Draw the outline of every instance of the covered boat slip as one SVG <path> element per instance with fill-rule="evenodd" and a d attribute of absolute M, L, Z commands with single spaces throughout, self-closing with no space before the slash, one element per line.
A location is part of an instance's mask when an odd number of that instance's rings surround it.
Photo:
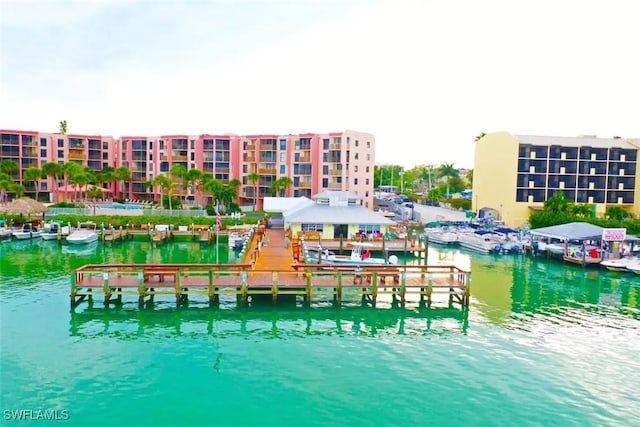
<path fill-rule="evenodd" d="M 456 302 L 464 306 L 469 304 L 470 286 L 470 273 L 451 265 L 433 266 L 404 266 L 400 267 L 349 265 L 297 264 L 298 270 L 253 270 L 251 264 L 164 264 L 150 265 L 128 264 L 85 265 L 74 272 L 71 279 L 71 306 L 75 306 L 86 298 L 103 296 L 105 304 L 122 302 L 123 296 L 134 296 L 141 305 L 159 295 L 175 296 L 176 304 L 181 305 L 191 297 L 204 296 L 211 305 L 218 303 L 223 295 L 236 295 L 238 305 L 248 304 L 249 298 L 260 295 L 269 295 L 275 303 L 280 295 L 301 296 L 308 305 L 313 299 L 329 295 L 335 303 L 341 304 L 346 294 L 355 294 L 375 306 L 378 295 L 387 294 L 404 305 L 409 294 L 416 295 L 421 303 L 432 304 L 434 294 L 447 294 L 449 304 Z"/>
<path fill-rule="evenodd" d="M 607 259 L 618 259 L 625 255 L 632 255 L 639 239 L 635 236 L 627 235 L 622 228 L 623 236 L 616 240 L 607 240 L 608 229 L 585 222 L 574 222 L 531 230 L 531 234 L 533 238 L 532 247 L 542 251 L 546 251 L 548 255 L 557 255 L 567 262 L 582 265 L 597 265 Z"/>

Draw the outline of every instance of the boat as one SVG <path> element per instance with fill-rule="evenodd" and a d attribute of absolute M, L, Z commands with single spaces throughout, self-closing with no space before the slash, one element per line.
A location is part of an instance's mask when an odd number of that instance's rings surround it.
<path fill-rule="evenodd" d="M 639 274 L 640 276 L 640 261 L 636 261 L 636 262 L 629 264 L 626 267 L 626 269 L 636 274 Z"/>
<path fill-rule="evenodd" d="M 23 225 L 22 230 L 18 231 L 14 231 L 12 234 L 15 239 L 20 240 L 25 240 L 30 239 L 37 238 L 41 236 L 41 230 L 36 227 L 34 227 L 31 223 L 27 223 Z"/>
<path fill-rule="evenodd" d="M 452 231 L 435 229 L 425 230 L 425 233 L 429 240 L 427 241 L 444 245 L 452 245 L 458 243 L 458 234 Z"/>
<path fill-rule="evenodd" d="M 607 270 L 617 272 L 628 272 L 633 271 L 628 268 L 628 266 L 634 266 L 634 264 L 640 264 L 640 258 L 632 257 L 624 257 L 622 258 L 612 259 L 608 259 L 600 262 L 600 265 L 606 268 Z"/>
<path fill-rule="evenodd" d="M 459 245 L 465 248 L 479 252 L 486 253 L 497 252 L 501 252 L 501 243 L 498 239 L 496 234 L 487 230 L 478 230 L 474 232 L 467 232 L 459 233 L 458 240 Z"/>
<path fill-rule="evenodd" d="M 63 226 L 59 223 L 53 222 L 45 225 L 44 230 L 41 234 L 42 240 L 57 240 L 60 238 L 64 238 L 70 234 L 70 226 Z"/>
<path fill-rule="evenodd" d="M 85 223 L 80 223 L 78 228 L 73 231 L 66 238 L 67 242 L 72 245 L 81 245 L 90 243 L 94 242 L 98 240 L 98 233 L 95 226 L 95 223 L 91 222 Z"/>
<path fill-rule="evenodd" d="M 384 258 L 372 257 L 368 248 L 374 246 L 370 243 L 360 242 L 351 242 L 350 244 L 353 246 L 350 255 L 338 255 L 326 249 L 319 248 L 317 249 L 307 249 L 309 263 L 316 263 L 341 264 L 381 265 L 392 264 L 397 264 L 398 259 L 396 255 L 389 256 L 389 260 L 388 264 Z"/>
<path fill-rule="evenodd" d="M 11 239 L 14 231 L 13 229 L 4 227 L 0 227 L 0 241 L 4 240 L 8 240 Z"/>

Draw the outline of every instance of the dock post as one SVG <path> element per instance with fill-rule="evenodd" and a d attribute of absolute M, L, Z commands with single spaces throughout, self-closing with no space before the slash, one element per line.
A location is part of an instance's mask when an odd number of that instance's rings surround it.
<path fill-rule="evenodd" d="M 241 292 L 239 296 L 240 298 L 241 305 L 246 305 L 248 302 L 248 274 L 247 272 L 243 270 L 241 276 Z"/>
<path fill-rule="evenodd" d="M 374 307 L 375 309 L 377 297 L 378 291 L 378 274 L 377 272 L 373 272 L 372 277 L 372 307 Z"/>
<path fill-rule="evenodd" d="M 338 305 L 342 305 L 342 283 L 343 281 L 342 272 L 338 271 L 337 283 L 336 296 L 336 300 Z"/>
<path fill-rule="evenodd" d="M 138 283 L 139 305 L 143 305 L 144 303 L 145 292 L 144 281 L 144 272 L 139 270 L 138 275 Z"/>
<path fill-rule="evenodd" d="M 401 273 L 401 286 L 400 290 L 401 294 L 401 305 L 404 306 L 406 301 L 405 297 L 406 289 L 406 270 Z"/>
<path fill-rule="evenodd" d="M 312 273 L 308 271 L 306 273 L 306 285 L 305 296 L 306 302 L 309 306 L 311 304 L 312 286 L 312 279 L 311 281 Z"/>
<path fill-rule="evenodd" d="M 278 272 L 274 271 L 272 273 L 272 300 L 274 304 L 277 302 L 278 290 Z"/>
<path fill-rule="evenodd" d="M 111 289 L 109 283 L 109 273 L 104 271 L 103 276 L 103 286 L 105 297 L 105 305 L 108 305 L 110 301 L 111 293 Z"/>
<path fill-rule="evenodd" d="M 209 279 L 208 290 L 209 304 L 211 305 L 215 304 L 216 297 L 215 290 L 215 277 L 211 268 L 209 271 Z"/>
<path fill-rule="evenodd" d="M 180 305 L 182 301 L 182 290 L 180 285 L 180 281 L 179 276 L 180 278 L 180 273 L 178 272 L 175 277 L 176 277 L 175 289 L 176 301 L 176 305 Z"/>
<path fill-rule="evenodd" d="M 428 307 L 431 307 L 432 300 L 433 284 L 433 273 L 429 273 L 428 276 L 428 285 L 426 294 Z"/>
<path fill-rule="evenodd" d="M 424 265 L 427 266 L 428 264 L 428 248 L 429 244 L 428 235 L 425 234 L 425 242 L 424 247 L 425 245 L 424 256 Z"/>
<path fill-rule="evenodd" d="M 470 272 L 466 272 L 465 275 L 465 282 L 464 301 L 464 305 L 468 306 L 470 303 L 470 290 L 471 276 Z"/>
<path fill-rule="evenodd" d="M 71 307 L 75 306 L 75 302 L 77 290 L 76 278 L 76 274 L 72 274 L 70 278 L 70 284 L 71 288 L 70 293 Z"/>

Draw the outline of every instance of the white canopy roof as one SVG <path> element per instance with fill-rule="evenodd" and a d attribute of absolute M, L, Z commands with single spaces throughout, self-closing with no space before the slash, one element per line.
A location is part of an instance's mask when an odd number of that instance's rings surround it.
<path fill-rule="evenodd" d="M 546 227 L 531 230 L 531 234 L 551 238 L 573 240 L 599 240 L 602 238 L 603 228 L 599 226 L 584 222 L 573 222 L 570 223 Z"/>

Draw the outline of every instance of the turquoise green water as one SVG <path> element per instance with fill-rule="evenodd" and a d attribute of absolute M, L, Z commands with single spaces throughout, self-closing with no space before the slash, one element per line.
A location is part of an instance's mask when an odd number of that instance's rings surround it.
<path fill-rule="evenodd" d="M 199 244 L 175 243 L 155 248 L 139 241 L 74 251 L 50 241 L 0 243 L 0 373 L 2 425 L 24 425 L 9 419 L 7 411 L 38 410 L 67 411 L 69 422 L 51 421 L 55 425 L 102 426 L 275 426 L 574 425 L 640 425 L 638 386 L 640 379 L 640 279 L 636 276 L 583 269 L 551 261 L 510 256 L 496 257 L 430 248 L 430 262 L 454 262 L 472 267 L 472 301 L 468 312 L 438 304 L 438 309 L 394 308 L 382 301 L 377 309 L 361 307 L 356 297 L 338 309 L 321 300 L 308 309 L 291 302 L 274 307 L 264 302 L 239 310 L 233 300 L 223 300 L 219 308 L 210 309 L 204 301 L 192 301 L 187 308 L 176 309 L 173 300 L 159 300 L 154 307 L 139 309 L 135 301 L 106 309 L 98 301 L 91 307 L 85 303 L 69 311 L 69 271 L 86 263 L 113 262 L 215 262 L 215 251 Z"/>

